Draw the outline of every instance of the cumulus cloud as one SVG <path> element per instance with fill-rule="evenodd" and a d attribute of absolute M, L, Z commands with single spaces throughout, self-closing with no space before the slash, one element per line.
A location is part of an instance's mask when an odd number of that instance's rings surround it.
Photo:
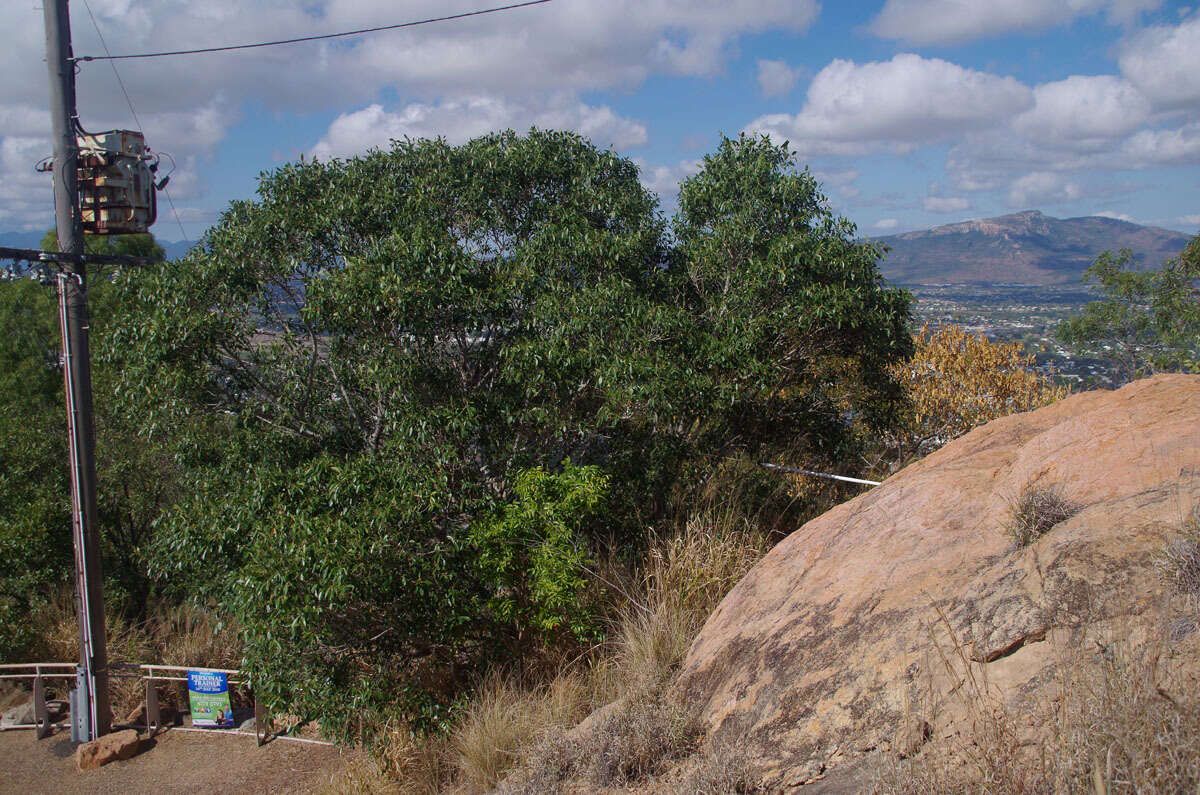
<path fill-rule="evenodd" d="M 772 60 L 760 59 L 757 64 L 758 70 L 757 79 L 762 96 L 769 98 L 786 96 L 794 88 L 797 82 L 807 71 L 802 67 L 793 67 L 781 60 Z"/>
<path fill-rule="evenodd" d="M 926 212 L 937 213 L 953 213 L 965 211 L 971 207 L 971 201 L 964 197 L 950 197 L 928 196 L 923 200 L 923 208 Z"/>
<path fill-rule="evenodd" d="M 1151 115 L 1151 105 L 1142 93 L 1129 82 L 1114 76 L 1077 76 L 1038 86 L 1034 90 L 1034 106 L 1015 119 L 1013 127 L 1017 132 L 1044 143 L 1064 144 L 1072 148 L 1090 147 L 1128 135 L 1143 125 Z"/>
<path fill-rule="evenodd" d="M 1178 219 L 1178 223 L 1196 226 L 1200 226 L 1200 214 L 1192 214 L 1183 216 Z"/>
<path fill-rule="evenodd" d="M 1026 208 L 1078 200 L 1084 196 L 1083 190 L 1077 185 L 1058 173 L 1041 171 L 1029 173 L 1015 180 L 1011 185 L 1008 196 L 1008 205 L 1013 208 Z"/>
<path fill-rule="evenodd" d="M 641 158 L 634 159 L 641 172 L 641 181 L 646 188 L 659 196 L 664 209 L 669 211 L 675 206 L 680 185 L 683 180 L 698 173 L 702 166 L 701 160 L 682 160 L 674 165 L 651 165 Z"/>
<path fill-rule="evenodd" d="M 635 87 L 653 75 L 709 76 L 719 73 L 735 53 L 738 37 L 767 30 L 806 31 L 818 16 L 818 0 L 606 0 L 602 2 L 566 2 L 368 36 L 231 53 L 119 62 L 119 69 L 152 144 L 204 168 L 248 105 L 283 114 L 340 113 L 338 129 L 331 128 L 315 146 L 323 152 L 350 152 L 370 143 L 383 143 L 349 118 L 394 95 L 401 98 L 396 107 L 380 108 L 380 122 L 397 131 L 420 130 L 457 135 L 482 131 L 477 120 L 492 113 L 501 127 L 534 123 L 571 127 L 624 146 L 645 138 L 643 126 L 580 100 L 585 91 Z M 132 53 L 280 39 L 446 15 L 479 8 L 473 0 L 329 0 L 317 4 L 303 0 L 208 0 L 203 3 L 137 3 L 130 0 L 91 0 L 91 10 L 114 53 Z M 0 87 L 0 131 L 7 136 L 47 136 L 47 92 L 41 7 L 9 4 L 5 19 L 8 46 L 0 50 L 5 79 Z M 84 62 L 78 78 L 81 119 L 88 128 L 134 125 L 108 63 Z M 100 55 L 104 51 L 87 15 L 77 13 L 73 30 L 76 55 Z M 9 190 L 15 197 L 0 209 L 0 224 L 23 212 L 24 191 Z M 0 185 L 12 184 L 16 171 L 0 171 Z M 45 191 L 39 199 L 41 224 L 48 214 Z M 481 98 L 497 107 L 479 108 Z"/>
<path fill-rule="evenodd" d="M 837 169 L 824 168 L 812 170 L 812 175 L 827 193 L 832 187 L 843 199 L 854 199 L 861 195 L 861 190 L 856 183 L 861 175 L 861 171 L 855 168 Z"/>
<path fill-rule="evenodd" d="M 1200 14 L 1194 14 L 1178 26 L 1156 26 L 1143 31 L 1122 43 L 1118 61 L 1122 73 L 1147 96 L 1159 105 L 1170 107 L 1200 103 Z"/>
<path fill-rule="evenodd" d="M 898 219 L 889 217 L 878 220 L 874 225 L 874 228 L 881 230 L 891 230 L 897 228 L 899 224 Z"/>
<path fill-rule="evenodd" d="M 322 159 L 351 156 L 388 143 L 391 139 L 444 137 L 453 143 L 459 143 L 491 131 L 509 129 L 526 129 L 532 126 L 575 130 L 602 146 L 629 147 L 645 143 L 648 137 L 643 124 L 619 116 L 607 107 L 594 107 L 573 100 L 558 106 L 534 107 L 526 103 L 512 102 L 490 97 L 476 97 L 462 100 L 451 100 L 435 104 L 412 103 L 395 111 L 386 111 L 381 104 L 372 104 L 360 110 L 340 115 L 310 152 L 312 156 Z"/>
<path fill-rule="evenodd" d="M 1166 165 L 1188 165 L 1200 163 L 1200 122 L 1193 122 L 1174 129 L 1147 129 L 1138 131 L 1123 144 L 1121 151 L 1126 167 L 1145 168 Z"/>
<path fill-rule="evenodd" d="M 1015 79 L 969 69 L 937 58 L 927 59 L 915 54 L 899 54 L 889 61 L 860 64 L 842 59 L 834 60 L 812 79 L 804 106 L 797 115 L 778 114 L 759 117 L 747 128 L 765 132 L 778 139 L 788 139 L 804 155 L 832 154 L 853 155 L 878 150 L 905 152 L 922 145 L 946 140 L 971 129 L 995 125 L 1033 106 L 1032 91 Z"/>
<path fill-rule="evenodd" d="M 1134 222 L 1133 217 L 1128 214 L 1107 210 L 1094 213 L 1095 216 L 1130 222 Z"/>
<path fill-rule="evenodd" d="M 1111 22 L 1130 23 L 1142 12 L 1160 7 L 1162 0 L 1009 0 L 999 3 L 988 0 L 887 0 L 883 9 L 866 27 L 869 32 L 882 38 L 895 39 L 914 45 L 957 44 L 985 37 L 1018 31 L 1038 30 L 1064 24 L 1078 17 L 1104 11 Z"/>

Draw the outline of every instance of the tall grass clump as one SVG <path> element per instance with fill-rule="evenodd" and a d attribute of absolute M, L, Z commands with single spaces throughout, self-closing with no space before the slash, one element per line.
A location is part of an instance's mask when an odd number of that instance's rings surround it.
<path fill-rule="evenodd" d="M 1158 561 L 1158 567 L 1167 583 L 1176 594 L 1184 597 L 1189 608 L 1200 613 L 1200 507 L 1198 507 L 1181 523 L 1178 535 L 1168 541 Z"/>
<path fill-rule="evenodd" d="M 1164 663 L 1164 647 L 1156 642 L 1137 649 L 1116 641 L 1099 645 L 1099 654 L 1074 648 L 1056 665 L 1057 681 L 1034 700 L 1016 705 L 1003 702 L 978 679 L 985 669 L 962 655 L 938 650 L 953 682 L 961 684 L 949 693 L 964 713 L 957 732 L 882 763 L 872 787 L 877 792 L 930 795 L 947 792 L 983 792 L 1015 795 L 1034 792 L 1175 793 L 1200 792 L 1200 697 L 1188 677 Z M 1032 715 L 1040 731 L 1031 736 L 1017 728 Z"/>
<path fill-rule="evenodd" d="M 1059 488 L 1054 486 L 1046 487 L 1028 484 L 1022 490 L 1011 506 L 1007 531 L 1017 548 L 1022 548 L 1030 545 L 1058 524 L 1078 513 L 1081 507 L 1066 499 Z"/>
<path fill-rule="evenodd" d="M 622 609 L 616 635 L 617 655 L 628 689 L 635 691 L 652 691 L 666 683 L 685 656 L 691 643 L 711 613 L 728 592 L 766 552 L 767 544 L 764 535 L 747 520 L 731 512 L 718 512 L 692 516 L 679 535 L 657 539 L 651 546 L 642 571 L 638 591 Z"/>
<path fill-rule="evenodd" d="M 458 774 L 455 782 L 470 792 L 488 791 L 503 779 L 508 791 L 529 792 L 554 790 L 566 779 L 580 779 L 595 787 L 622 786 L 656 774 L 666 762 L 691 752 L 700 733 L 696 715 L 671 700 L 667 687 L 698 631 L 717 604 L 766 551 L 765 537 L 747 520 L 727 511 L 694 515 L 677 534 L 656 537 L 634 573 L 622 573 L 614 563 L 595 573 L 614 603 L 610 640 L 562 666 L 555 676 L 539 683 L 494 673 L 486 678 L 452 734 L 451 749 Z M 574 734 L 568 730 L 601 707 L 585 733 Z M 514 766 L 520 769 L 507 779 Z"/>

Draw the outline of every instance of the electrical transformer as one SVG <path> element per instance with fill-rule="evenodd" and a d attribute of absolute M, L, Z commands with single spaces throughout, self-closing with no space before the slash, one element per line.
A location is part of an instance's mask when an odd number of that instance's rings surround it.
<path fill-rule="evenodd" d="M 157 205 L 154 173 L 157 168 L 157 157 L 146 148 L 143 135 L 139 131 L 113 130 L 108 132 L 79 134 L 78 180 L 83 229 L 85 234 L 98 235 L 144 233 L 156 221 Z"/>

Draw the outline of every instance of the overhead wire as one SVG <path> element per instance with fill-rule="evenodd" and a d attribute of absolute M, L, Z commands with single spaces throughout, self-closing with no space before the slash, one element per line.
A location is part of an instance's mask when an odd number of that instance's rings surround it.
<path fill-rule="evenodd" d="M 113 58 L 88 1 L 83 0 L 85 7 L 108 60 L 126 101 L 135 122 L 138 131 L 144 133 L 144 129 L 133 103 L 115 62 L 116 58 Z M 190 249 L 191 243 L 169 191 L 164 184 L 162 188 L 182 236 L 186 246 Z M 79 126 L 78 118 L 74 122 Z"/>
<path fill-rule="evenodd" d="M 242 50 L 341 38 L 377 32 L 407 28 L 486 15 L 549 3 L 554 0 L 532 0 L 443 16 L 341 32 L 253 43 L 181 50 L 114 55 L 110 51 L 88 2 L 84 0 L 85 7 L 105 52 L 105 56 L 78 56 L 74 58 L 75 63 L 108 60 L 140 132 L 144 132 L 130 96 L 114 61 Z M 163 190 L 185 242 L 190 248 L 190 243 L 178 212 L 171 196 L 164 186 Z"/>
<path fill-rule="evenodd" d="M 78 56 L 75 60 L 79 61 L 120 60 L 162 57 L 232 51 L 292 44 L 340 38 L 384 31 L 407 28 L 441 22 L 451 21 L 512 10 L 553 2 L 553 0 L 528 0 L 522 2 L 484 9 L 401 23 L 392 24 L 341 32 L 253 43 L 168 51 L 116 55 L 106 52 L 105 56 Z"/>

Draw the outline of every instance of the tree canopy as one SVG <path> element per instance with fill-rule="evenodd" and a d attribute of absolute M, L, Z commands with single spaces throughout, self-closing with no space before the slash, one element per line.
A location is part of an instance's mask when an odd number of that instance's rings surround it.
<path fill-rule="evenodd" d="M 437 725 L 450 698 L 484 660 L 516 659 L 533 648 L 585 642 L 600 630 L 586 603 L 595 586 L 585 575 L 599 546 L 628 549 L 720 478 L 728 461 L 844 466 L 864 435 L 895 417 L 899 390 L 889 367 L 911 353 L 907 293 L 886 287 L 878 273 L 879 248 L 856 240 L 853 225 L 833 214 L 812 176 L 766 138 L 725 139 L 681 189 L 679 214 L 669 225 L 632 162 L 568 132 L 490 134 L 455 147 L 441 140 L 406 140 L 353 159 L 292 163 L 262 175 L 255 200 L 233 202 L 197 247 L 182 259 L 120 274 L 113 286 L 120 296 L 97 338 L 97 369 L 113 374 L 106 405 L 146 454 L 137 465 L 164 489 L 144 506 L 157 516 L 136 564 L 155 576 L 160 593 L 223 606 L 239 620 L 257 693 L 346 736 L 362 731 L 363 707 L 400 704 L 418 724 Z M 798 510 L 789 496 L 757 480 L 748 509 L 783 518 Z"/>
<path fill-rule="evenodd" d="M 1133 253 L 1126 248 L 1117 253 L 1103 252 L 1085 274 L 1085 280 L 1099 287 L 1104 298 L 1088 304 L 1079 316 L 1068 319 L 1059 328 L 1058 337 L 1081 353 L 1114 362 L 1117 379 L 1121 382 L 1162 371 L 1200 371 L 1200 239 L 1194 236 L 1179 257 L 1166 261 L 1160 269 L 1143 271 L 1133 268 Z"/>

